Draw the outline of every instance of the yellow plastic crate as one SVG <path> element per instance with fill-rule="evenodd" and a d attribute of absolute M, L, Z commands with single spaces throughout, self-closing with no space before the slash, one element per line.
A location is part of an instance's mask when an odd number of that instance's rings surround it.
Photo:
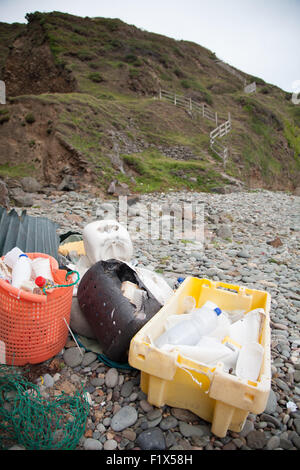
<path fill-rule="evenodd" d="M 271 297 L 267 292 L 210 280 L 188 277 L 174 294 L 158 313 L 132 338 L 129 353 L 129 364 L 141 371 L 141 390 L 147 394 L 149 403 L 158 407 L 166 404 L 172 407 L 188 409 L 203 419 L 212 423 L 211 430 L 217 437 L 224 437 L 228 430 L 241 432 L 249 412 L 256 414 L 263 412 L 266 406 L 270 390 L 271 380 L 270 334 L 269 318 Z M 259 342 L 264 348 L 264 355 L 259 377 L 255 382 L 239 378 L 223 371 L 223 363 L 218 363 L 215 367 L 210 368 L 196 361 L 178 355 L 176 360 L 172 354 L 160 350 L 153 345 L 153 341 L 163 333 L 165 320 L 170 314 L 182 314 L 184 310 L 183 301 L 186 296 L 192 296 L 196 299 L 197 307 L 201 307 L 207 300 L 213 301 L 222 309 L 226 311 L 239 310 L 249 311 L 258 308 L 264 308 L 266 316 L 262 328 Z"/>

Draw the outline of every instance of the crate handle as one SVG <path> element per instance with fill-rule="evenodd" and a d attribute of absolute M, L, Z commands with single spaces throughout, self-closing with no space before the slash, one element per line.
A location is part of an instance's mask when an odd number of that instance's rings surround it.
<path fill-rule="evenodd" d="M 196 369 L 178 362 L 178 358 L 182 356 L 178 355 L 176 360 L 175 358 L 175 365 L 182 370 L 187 373 L 198 386 L 203 389 L 206 386 L 201 382 L 200 382 L 196 379 L 192 373 L 193 372 L 197 372 L 195 373 L 201 374 L 207 377 L 209 384 L 211 383 L 212 379 L 212 372 L 208 372 L 203 370 Z M 206 394 L 209 390 L 209 385 L 207 389 L 208 390 L 204 390 Z"/>

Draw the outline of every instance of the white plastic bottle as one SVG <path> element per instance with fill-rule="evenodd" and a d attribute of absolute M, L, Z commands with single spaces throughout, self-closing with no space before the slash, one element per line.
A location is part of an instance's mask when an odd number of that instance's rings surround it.
<path fill-rule="evenodd" d="M 212 301 L 208 301 L 199 309 L 193 309 L 191 313 L 191 318 L 187 319 L 184 319 L 173 327 L 169 329 L 164 333 L 155 341 L 155 345 L 159 348 L 166 344 L 179 345 L 195 345 L 199 341 L 201 337 L 210 333 L 217 327 L 217 317 L 221 314 L 221 310 Z"/>
<path fill-rule="evenodd" d="M 31 276 L 31 269 L 32 271 L 31 261 L 26 254 L 21 254 L 18 258 L 14 264 L 12 268 L 12 281 L 11 285 L 19 289 L 24 281 L 29 281 Z"/>

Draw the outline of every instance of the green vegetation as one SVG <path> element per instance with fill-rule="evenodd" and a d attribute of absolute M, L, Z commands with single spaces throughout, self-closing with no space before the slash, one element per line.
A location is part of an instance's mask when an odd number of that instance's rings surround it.
<path fill-rule="evenodd" d="M 30 124 L 34 123 L 36 119 L 35 118 L 34 114 L 32 113 L 28 113 L 26 114 L 24 120 L 25 118 L 26 123 Z"/>
<path fill-rule="evenodd" d="M 97 72 L 93 72 L 88 75 L 88 78 L 94 82 L 99 83 L 103 81 L 103 77 Z"/>
<path fill-rule="evenodd" d="M 294 152 L 294 156 L 300 167 L 300 128 L 294 124 L 293 124 L 289 121 L 285 121 L 284 126 L 284 134 L 287 140 L 289 146 Z"/>
<path fill-rule="evenodd" d="M 19 178 L 26 176 L 32 176 L 32 175 L 34 171 L 34 167 L 35 166 L 24 163 L 23 164 L 13 165 L 8 164 L 4 164 L 0 165 L 0 176 L 2 177 Z"/>
<path fill-rule="evenodd" d="M 5 122 L 9 121 L 10 117 L 9 112 L 7 108 L 0 108 L 0 125 L 4 123 Z"/>
<path fill-rule="evenodd" d="M 156 150 L 148 150 L 139 154 L 123 155 L 122 158 L 127 165 L 136 172 L 135 178 L 137 182 L 136 190 L 141 192 L 162 191 L 167 188 L 180 189 L 184 188 L 194 190 L 208 191 L 217 184 L 226 182 L 218 173 L 199 161 L 177 161 L 166 157 Z M 190 177 L 196 178 L 196 181 L 190 181 Z M 182 178 L 183 173 L 187 178 Z"/>

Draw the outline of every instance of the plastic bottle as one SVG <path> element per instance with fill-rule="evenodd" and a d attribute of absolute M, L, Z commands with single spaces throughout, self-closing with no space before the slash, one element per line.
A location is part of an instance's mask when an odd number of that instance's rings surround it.
<path fill-rule="evenodd" d="M 217 327 L 217 317 L 221 314 L 221 310 L 212 301 L 208 301 L 199 309 L 193 309 L 191 313 L 192 318 L 188 319 L 183 318 L 183 320 L 165 332 L 155 341 L 155 345 L 159 348 L 166 344 L 181 345 L 195 345 L 199 341 L 201 337 L 210 333 Z"/>
<path fill-rule="evenodd" d="M 50 288 L 54 286 L 54 282 L 41 276 L 39 276 L 35 279 L 35 283 L 37 287 L 37 289 L 33 292 L 36 293 L 44 293 L 43 289 L 46 289 L 47 292 L 51 292 L 53 289 Z"/>
<path fill-rule="evenodd" d="M 13 287 L 20 288 L 23 282 L 25 281 L 29 281 L 31 276 L 31 261 L 26 254 L 21 254 L 18 258 L 14 264 L 12 268 L 12 283 L 11 283 Z"/>

